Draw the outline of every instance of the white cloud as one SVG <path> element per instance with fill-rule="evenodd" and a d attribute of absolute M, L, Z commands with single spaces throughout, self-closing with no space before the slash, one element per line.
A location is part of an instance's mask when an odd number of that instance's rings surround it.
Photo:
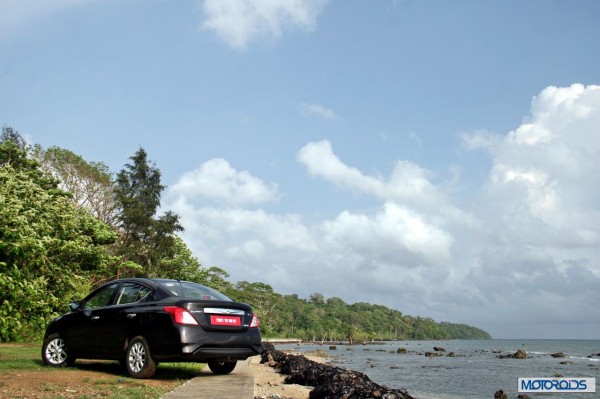
<path fill-rule="evenodd" d="M 312 142 L 307 144 L 298 152 L 297 159 L 307 167 L 309 172 L 312 176 L 319 177 L 339 187 L 366 194 L 372 195 L 382 200 L 398 201 L 420 208 L 435 205 L 440 206 L 447 201 L 442 191 L 431 182 L 432 174 L 414 163 L 402 160 L 397 162 L 389 179 L 364 175 L 357 169 L 346 165 L 334 154 L 330 141 L 323 140 L 319 142 Z"/>
<path fill-rule="evenodd" d="M 203 9 L 206 19 L 203 25 L 206 29 L 212 30 L 222 39 L 233 47 L 244 48 L 253 41 L 263 37 L 280 38 L 284 32 L 299 29 L 310 32 L 315 27 L 317 18 L 329 0 L 246 0 L 242 1 L 236 0 L 204 0 Z"/>
<path fill-rule="evenodd" d="M 268 184 L 245 171 L 237 172 L 225 159 L 213 159 L 201 165 L 198 169 L 184 174 L 170 190 L 170 194 L 182 198 L 191 203 L 199 201 L 209 201 L 227 205 L 234 205 L 239 206 L 249 204 L 258 204 L 277 201 L 279 196 L 276 184 Z"/>
<path fill-rule="evenodd" d="M 314 115 L 332 121 L 336 121 L 341 119 L 334 111 L 319 104 L 313 103 L 302 103 L 300 106 L 300 113 L 307 116 Z"/>

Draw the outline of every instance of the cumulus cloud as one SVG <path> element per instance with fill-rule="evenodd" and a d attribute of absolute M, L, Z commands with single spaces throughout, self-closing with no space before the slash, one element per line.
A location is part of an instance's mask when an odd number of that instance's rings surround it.
<path fill-rule="evenodd" d="M 239 206 L 247 204 L 258 204 L 276 201 L 279 196 L 276 184 L 268 184 L 244 171 L 238 172 L 225 159 L 213 159 L 202 164 L 198 169 L 184 174 L 170 190 L 170 194 L 184 199 L 188 202 L 205 201 L 215 202 L 226 205 L 234 205 Z"/>
<path fill-rule="evenodd" d="M 169 206 L 182 216 L 186 241 L 205 265 L 218 265 L 230 272 L 234 280 L 262 281 L 272 285 L 276 291 L 308 297 L 314 291 L 351 302 L 366 301 L 390 306 L 409 314 L 470 323 L 490 330 L 498 337 L 530 336 L 599 337 L 600 301 L 596 290 L 600 283 L 600 165 L 600 87 L 576 85 L 561 88 L 549 87 L 533 98 L 530 112 L 521 125 L 501 135 L 482 131 L 461 134 L 461 143 L 471 150 L 484 150 L 490 154 L 489 172 L 477 195 L 462 207 L 444 182 L 437 181 L 436 173 L 407 160 L 397 160 L 387 175 L 369 175 L 341 160 L 330 141 L 309 142 L 297 151 L 297 160 L 311 178 L 301 184 L 310 185 L 315 178 L 331 185 L 341 198 L 353 193 L 380 204 L 368 209 L 346 209 L 340 206 L 335 216 L 308 221 L 301 215 L 268 209 L 280 196 L 277 185 L 232 168 L 225 160 L 211 160 L 185 176 L 169 190 Z"/>
<path fill-rule="evenodd" d="M 297 157 L 298 161 L 305 165 L 312 176 L 321 178 L 339 187 L 375 196 L 382 200 L 399 201 L 417 207 L 423 207 L 435 205 L 442 205 L 448 201 L 443 191 L 432 182 L 434 176 L 427 170 L 409 161 L 401 160 L 396 162 L 394 169 L 388 179 L 365 175 L 355 168 L 345 164 L 334 154 L 330 141 L 324 140 L 323 141 L 307 143 L 298 153 Z"/>
<path fill-rule="evenodd" d="M 203 9 L 205 15 L 204 28 L 214 31 L 218 36 L 233 47 L 244 48 L 253 41 L 263 37 L 280 38 L 284 32 L 296 29 L 307 31 L 313 30 L 316 25 L 316 20 L 329 0 L 282 0 L 278 1 L 264 0 L 204 0 Z"/>

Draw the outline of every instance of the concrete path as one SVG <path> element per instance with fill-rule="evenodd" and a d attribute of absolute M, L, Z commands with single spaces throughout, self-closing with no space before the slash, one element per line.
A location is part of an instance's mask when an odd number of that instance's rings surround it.
<path fill-rule="evenodd" d="M 236 367 L 231 374 L 223 375 L 219 375 L 213 374 L 206 366 L 202 371 L 200 375 L 188 381 L 174 390 L 162 396 L 161 399 L 254 399 L 254 380 L 252 372 L 249 366 L 250 359 L 243 361 L 238 361 Z"/>

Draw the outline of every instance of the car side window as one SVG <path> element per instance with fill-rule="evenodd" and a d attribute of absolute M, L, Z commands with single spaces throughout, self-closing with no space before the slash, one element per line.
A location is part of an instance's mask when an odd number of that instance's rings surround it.
<path fill-rule="evenodd" d="M 103 287 L 92 296 L 87 299 L 84 304 L 83 307 L 84 310 L 93 309 L 108 306 L 111 298 L 118 285 L 119 284 L 110 284 L 110 285 Z"/>
<path fill-rule="evenodd" d="M 125 283 L 122 287 L 118 296 L 116 303 L 117 305 L 124 304 L 134 303 L 139 302 L 149 297 L 151 293 L 151 289 L 145 286 L 139 284 L 133 283 Z"/>

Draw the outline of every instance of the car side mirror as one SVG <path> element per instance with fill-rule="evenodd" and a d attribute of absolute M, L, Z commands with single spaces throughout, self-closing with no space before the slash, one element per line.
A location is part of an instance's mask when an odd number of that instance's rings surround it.
<path fill-rule="evenodd" d="M 70 303 L 70 309 L 73 311 L 75 311 L 79 309 L 79 307 L 80 303 L 76 301 L 77 302 L 74 302 Z"/>

